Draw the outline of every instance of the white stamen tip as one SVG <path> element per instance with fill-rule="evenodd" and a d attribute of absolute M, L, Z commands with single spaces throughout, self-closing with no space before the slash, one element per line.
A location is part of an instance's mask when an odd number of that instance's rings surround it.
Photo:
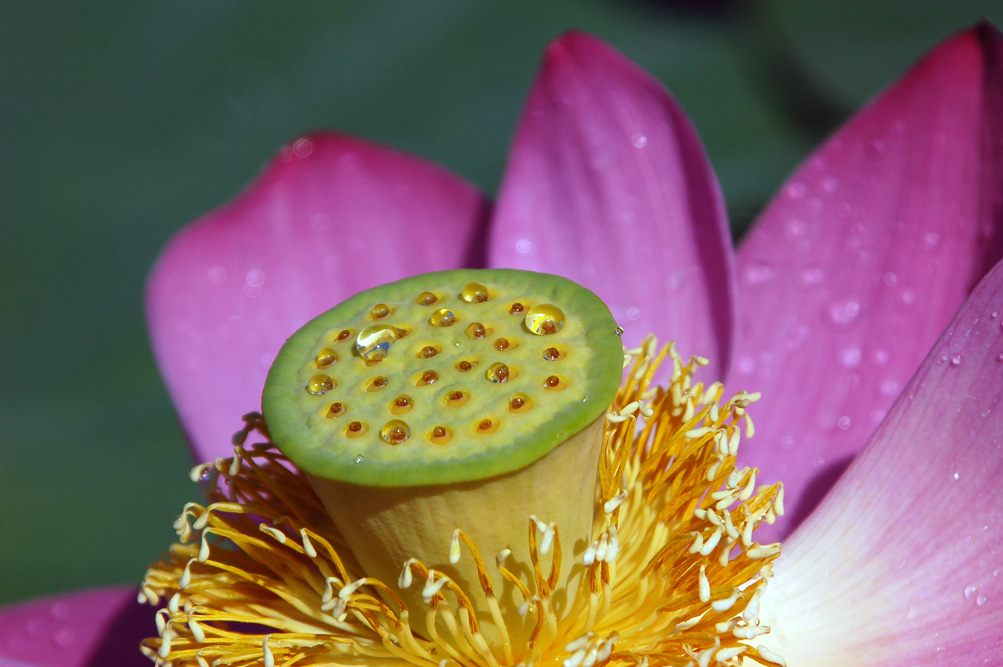
<path fill-rule="evenodd" d="M 460 550 L 460 540 L 459 536 L 460 532 L 459 527 L 453 531 L 450 547 L 449 558 L 450 563 L 455 565 L 459 562 L 461 553 Z"/>

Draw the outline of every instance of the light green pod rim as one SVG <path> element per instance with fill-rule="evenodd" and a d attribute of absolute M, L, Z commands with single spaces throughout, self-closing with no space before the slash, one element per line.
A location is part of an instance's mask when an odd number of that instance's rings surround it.
<path fill-rule="evenodd" d="M 616 324 L 607 306 L 591 291 L 561 276 L 509 269 L 462 269 L 419 275 L 361 292 L 308 322 L 285 342 L 269 371 L 262 398 L 264 416 L 273 442 L 295 465 L 314 476 L 361 485 L 391 487 L 451 484 L 498 476 L 528 466 L 593 422 L 609 408 L 619 387 L 622 371 L 622 346 Z M 371 333 L 358 348 L 359 333 Z"/>

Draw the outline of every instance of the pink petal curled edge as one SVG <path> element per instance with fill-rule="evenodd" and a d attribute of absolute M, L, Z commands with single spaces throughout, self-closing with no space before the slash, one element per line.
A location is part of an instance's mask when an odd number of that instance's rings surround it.
<path fill-rule="evenodd" d="M 766 639 L 791 665 L 896 667 L 1003 665 L 1003 438 L 1003 263 L 994 268 L 950 324 L 866 447 L 807 522 L 787 542 L 762 601 L 763 622 L 774 630 Z"/>
<path fill-rule="evenodd" d="M 743 448 L 744 462 L 761 468 L 761 480 L 783 480 L 787 493 L 788 519 L 777 525 L 783 533 L 792 529 L 813 508 L 878 425 L 941 331 L 978 281 L 1003 254 L 1001 198 L 1003 179 L 1003 43 L 997 29 L 987 24 L 964 32 L 940 45 L 903 78 L 859 114 L 795 172 L 742 245 L 738 255 L 739 293 L 735 359 L 727 387 L 762 392 L 763 400 L 755 406 L 757 436 Z"/>
<path fill-rule="evenodd" d="M 722 378 L 729 360 L 733 314 L 733 274 L 730 238 L 720 189 L 694 129 L 678 105 L 658 82 L 603 42 L 582 33 L 569 33 L 550 45 L 520 121 L 492 223 L 489 261 L 492 266 L 522 268 L 562 274 L 594 290 L 608 305 L 625 331 L 625 344 L 636 345 L 648 332 L 676 340 L 681 354 L 710 357 L 713 370 Z"/>
<path fill-rule="evenodd" d="M 139 667 L 152 664 L 140 653 L 139 644 L 142 639 L 157 634 L 152 611 L 136 602 L 136 588 L 122 587 L 90 590 L 57 597 L 39 599 L 3 608 L 0 612 L 0 667 L 95 667 L 111 665 L 118 667 Z"/>
<path fill-rule="evenodd" d="M 472 186 L 436 166 L 404 154 L 349 137 L 321 134 L 303 137 L 282 149 L 260 177 L 237 199 L 188 226 L 173 239 L 152 271 L 147 293 L 148 317 L 156 357 L 198 461 L 232 455 L 231 434 L 241 426 L 241 414 L 260 409 L 260 395 L 268 367 L 284 340 L 308 320 L 362 289 L 422 272 L 482 264 L 484 223 L 489 205 Z"/>

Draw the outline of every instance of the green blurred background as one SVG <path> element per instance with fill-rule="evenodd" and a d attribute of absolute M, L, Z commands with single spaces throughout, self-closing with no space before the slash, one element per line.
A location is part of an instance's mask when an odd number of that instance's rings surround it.
<path fill-rule="evenodd" d="M 199 491 L 187 478 L 191 461 L 147 344 L 142 299 L 145 276 L 159 249 L 186 222 L 233 197 L 282 143 L 313 128 L 334 128 L 392 145 L 444 164 L 493 194 L 497 187 L 511 134 L 544 46 L 567 28 L 581 28 L 606 39 L 666 84 L 690 113 L 721 179 L 736 233 L 740 233 L 789 172 L 820 139 L 936 42 L 984 17 L 1003 22 L 1002 3 L 905 0 L 678 2 L 583 0 L 322 3 L 304 2 L 33 2 L 0 4 L 0 225 L 0 603 L 99 584 L 136 582 L 173 537 L 172 519 Z"/>

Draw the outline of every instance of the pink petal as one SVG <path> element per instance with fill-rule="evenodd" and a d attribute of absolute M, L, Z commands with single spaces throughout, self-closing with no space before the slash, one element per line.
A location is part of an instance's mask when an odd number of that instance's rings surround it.
<path fill-rule="evenodd" d="M 744 450 L 746 461 L 761 468 L 763 480 L 784 480 L 792 519 L 784 522 L 787 531 L 808 513 L 873 432 L 940 332 L 987 269 L 1001 256 L 1000 187 L 1003 171 L 1000 135 L 1003 131 L 1003 54 L 1000 35 L 990 25 L 967 31 L 942 44 L 831 139 L 794 174 L 741 247 L 739 257 L 738 336 L 729 388 L 762 391 L 763 400 L 755 409 L 757 436 Z"/>
<path fill-rule="evenodd" d="M 902 666 L 1003 664 L 1003 424 L 1003 262 L 980 284 L 926 359 L 868 445 L 816 511 L 786 545 L 762 603 L 767 624 L 776 632 L 775 645 L 790 665 L 835 665 Z"/>
<path fill-rule="evenodd" d="M 0 667 L 16 667 L 20 665 L 63 667 L 93 667 L 108 665 L 122 667 L 151 665 L 150 661 L 140 653 L 139 643 L 143 638 L 156 635 L 153 610 L 136 602 L 136 589 L 123 587 L 98 589 L 32 601 L 0 609 Z"/>
<path fill-rule="evenodd" d="M 694 129 L 677 104 L 658 82 L 601 41 L 580 33 L 570 33 L 550 45 L 517 130 L 491 231 L 490 265 L 559 273 L 582 283 L 604 299 L 625 331 L 625 343 L 634 344 L 651 331 L 664 340 L 675 338 L 683 355 L 708 355 L 720 376 L 728 366 L 732 320 L 732 261 L 728 229 L 719 188 Z"/>
<path fill-rule="evenodd" d="M 165 250 L 151 276 L 147 297 L 150 327 L 157 359 L 199 460 L 232 454 L 231 434 L 240 427 L 241 414 L 260 409 L 260 394 L 268 367 L 284 340 L 306 321 L 360 290 L 421 272 L 482 264 L 482 224 L 488 205 L 472 187 L 438 167 L 409 156 L 353 138 L 329 135 L 303 137 L 281 151 L 260 177 L 235 200 L 182 230 Z"/>

